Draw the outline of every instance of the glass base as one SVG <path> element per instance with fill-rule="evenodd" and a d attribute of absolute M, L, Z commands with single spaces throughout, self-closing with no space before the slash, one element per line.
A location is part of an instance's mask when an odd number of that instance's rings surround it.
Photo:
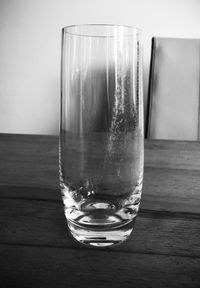
<path fill-rule="evenodd" d="M 69 220 L 67 220 L 68 222 L 68 226 L 70 230 L 72 235 L 77 241 L 81 243 L 89 246 L 104 247 L 112 246 L 120 244 L 126 240 L 127 240 L 131 233 L 133 229 L 133 225 L 135 221 L 135 218 L 129 222 L 117 227 L 107 227 L 103 226 L 96 229 L 89 226 L 83 225 L 78 224 Z"/>

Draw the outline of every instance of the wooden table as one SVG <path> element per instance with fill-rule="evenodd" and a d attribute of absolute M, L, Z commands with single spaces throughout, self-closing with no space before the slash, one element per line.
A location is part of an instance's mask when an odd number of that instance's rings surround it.
<path fill-rule="evenodd" d="M 135 224 L 134 231 L 128 241 L 120 246 L 100 250 L 83 246 L 74 241 L 69 234 L 63 211 L 58 182 L 58 137 L 50 136 L 10 135 L 1 133 L 0 141 L 0 287 L 40 288 L 47 287 L 102 287 L 159 287 L 200 287 L 200 144 L 196 142 L 157 141 L 149 140 L 145 142 L 145 162 L 144 185 L 141 208 Z"/>

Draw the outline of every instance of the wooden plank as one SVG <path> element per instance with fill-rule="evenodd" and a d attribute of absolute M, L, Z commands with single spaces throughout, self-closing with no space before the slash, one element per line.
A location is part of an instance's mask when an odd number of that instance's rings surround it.
<path fill-rule="evenodd" d="M 58 187 L 58 137 L 53 136 L 33 135 L 26 135 L 4 134 L 0 134 L 0 181 L 1 185 L 35 186 L 46 187 Z"/>
<path fill-rule="evenodd" d="M 52 188 L 32 186 L 14 186 L 0 185 L 0 199 L 22 199 L 37 200 L 52 201 L 54 202 L 59 201 L 59 203 L 62 199 L 61 196 L 61 192 L 59 188 L 60 187 Z"/>
<path fill-rule="evenodd" d="M 58 202 L 51 202 L 35 200 L 9 199 L 1 199 L 0 204 L 0 243 L 15 244 L 48 246 L 57 247 L 69 247 L 67 248 L 77 247 L 81 248 L 82 246 L 73 240 L 69 235 L 62 204 Z M 132 235 L 128 241 L 122 245 L 113 249 L 120 251 L 124 251 L 138 253 L 149 253 L 193 257 L 200 257 L 200 245 L 199 241 L 200 235 L 200 214 L 178 213 L 172 213 L 153 211 L 141 210 L 137 218 Z"/>
<path fill-rule="evenodd" d="M 57 287 L 73 287 L 77 288 L 88 287 L 115 287 L 120 288 L 135 287 L 140 288 L 163 287 L 180 288 L 185 287 L 190 288 L 199 287 L 200 279 L 199 266 L 200 268 L 200 259 L 196 259 L 171 256 L 167 257 L 162 255 L 140 254 L 136 253 L 132 254 L 108 250 L 84 249 L 65 249 L 61 248 L 12 246 L 0 245 L 0 252 L 1 260 L 0 275 L 2 287 L 32 287 L 36 288 Z"/>
<path fill-rule="evenodd" d="M 170 169 L 166 168 L 150 167 L 146 167 L 144 174 L 144 184 L 142 197 L 141 204 L 141 208 L 153 210 L 185 212 L 199 213 L 200 211 L 199 207 L 200 199 L 200 171 L 196 170 Z"/>
<path fill-rule="evenodd" d="M 188 141 L 181 141 L 159 140 L 145 140 L 145 167 L 155 167 L 175 169 L 200 170 L 200 142 Z"/>
<path fill-rule="evenodd" d="M 192 141 L 181 141 L 159 140 L 155 140 L 145 139 L 145 166 L 155 167 L 162 167 L 176 169 L 195 169 L 200 170 L 200 143 Z M 44 162 L 49 161 L 53 159 L 55 167 L 57 166 L 58 150 L 58 136 L 36 135 L 28 135 L 6 134 L 0 134 L 0 156 L 2 161 L 21 162 L 25 162 L 29 160 L 34 160 L 34 156 Z"/>
<path fill-rule="evenodd" d="M 59 183 L 58 174 L 58 137 L 56 136 L 29 135 L 1 134 L 0 137 L 0 185 L 36 186 L 57 188 Z M 200 170 L 200 142 L 171 141 L 151 140 L 145 140 L 145 168 L 167 168 L 171 169 Z"/>
<path fill-rule="evenodd" d="M 151 167 L 146 167 L 144 175 L 144 185 L 141 206 L 143 209 L 154 210 L 178 212 L 186 212 L 199 213 L 200 194 L 199 192 L 200 182 L 199 171 L 195 170 L 174 169 Z M 32 186 L 10 186 L 0 185 L 0 198 L 11 198 L 34 199 L 42 199 L 60 201 L 61 199 L 59 186 L 54 183 L 55 188 L 52 187 L 48 188 L 44 185 L 43 187 Z"/>

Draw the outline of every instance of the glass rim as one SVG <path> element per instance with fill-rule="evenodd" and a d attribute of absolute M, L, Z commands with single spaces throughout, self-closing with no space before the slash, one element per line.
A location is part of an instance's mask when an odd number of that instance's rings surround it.
<path fill-rule="evenodd" d="M 89 30 L 91 27 L 101 28 L 105 27 L 105 29 L 108 28 L 112 28 L 117 27 L 115 28 L 120 28 L 127 29 L 125 30 L 130 32 L 131 33 L 127 33 L 126 36 L 132 36 L 133 34 L 140 35 L 141 35 L 142 31 L 143 30 L 139 28 L 134 26 L 117 24 L 72 24 L 74 25 L 70 25 L 62 27 L 63 34 L 64 33 L 66 33 L 74 36 L 89 37 L 101 37 L 105 38 L 110 37 L 114 37 L 114 34 L 110 35 L 100 35 L 100 33 L 97 33 L 96 36 L 93 32 L 93 34 L 77 32 L 73 31 L 73 29 L 79 28 L 87 28 L 88 26 Z"/>

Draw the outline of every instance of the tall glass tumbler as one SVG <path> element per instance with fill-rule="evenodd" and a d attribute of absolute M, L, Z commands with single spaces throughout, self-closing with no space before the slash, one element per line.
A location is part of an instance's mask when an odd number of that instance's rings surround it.
<path fill-rule="evenodd" d="M 143 178 L 143 107 L 141 59 L 141 35 L 140 30 L 131 27 L 114 25 L 79 25 L 62 28 L 61 95 L 60 146 L 60 183 L 66 218 L 71 234 L 81 243 L 102 247 L 121 243 L 127 239 L 133 229 L 133 224 L 138 211 L 141 197 Z"/>

